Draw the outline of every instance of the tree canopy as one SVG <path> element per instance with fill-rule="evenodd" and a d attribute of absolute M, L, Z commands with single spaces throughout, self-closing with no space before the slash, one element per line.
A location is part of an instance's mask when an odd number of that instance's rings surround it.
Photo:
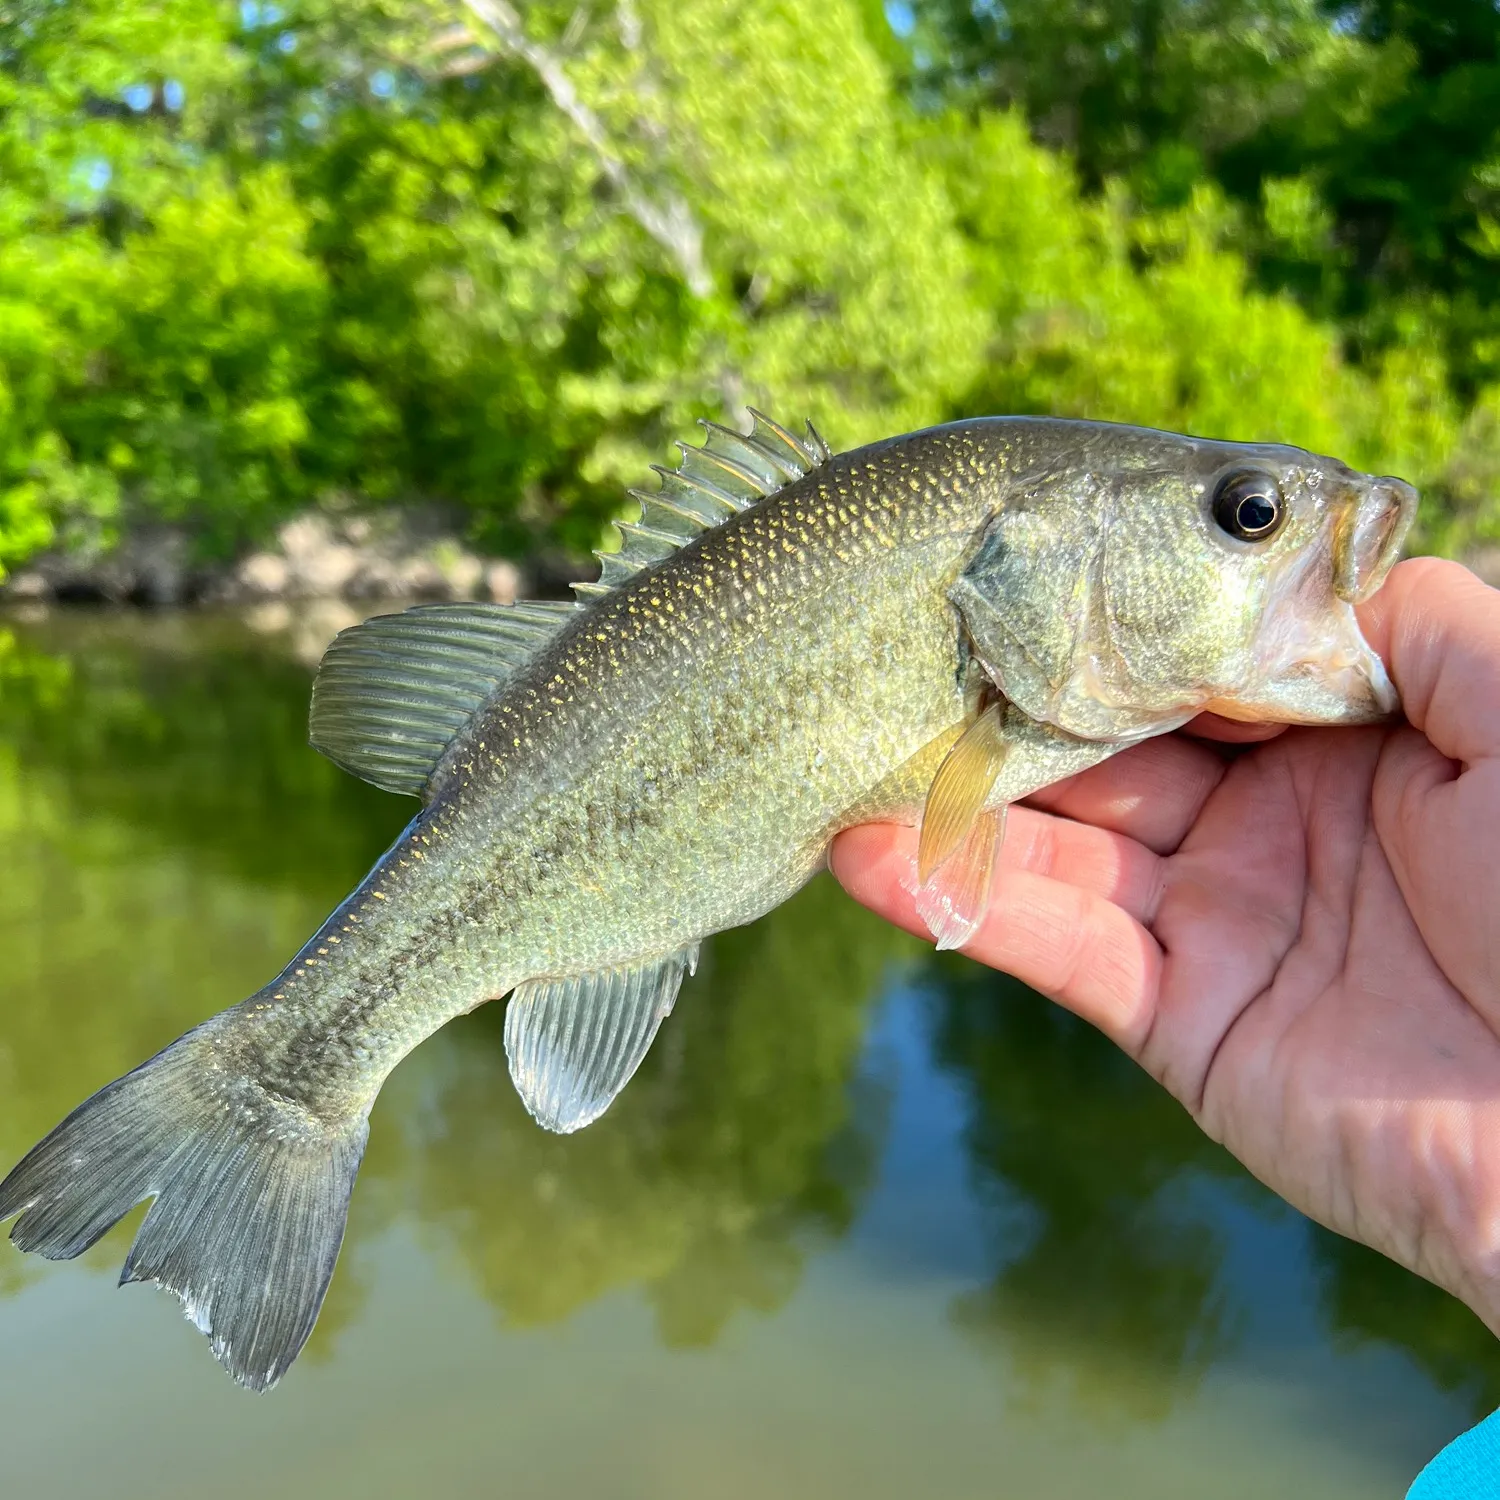
<path fill-rule="evenodd" d="M 1500 117 L 1494 110 L 1500 13 L 1478 0 L 1324 8 L 1310 0 L 1107 0 L 1102 4 L 744 0 L 624 0 L 595 6 L 462 0 L 0 0 L 0 569 L 51 545 L 100 545 L 143 519 L 185 524 L 205 550 L 229 553 L 306 506 L 443 503 L 491 550 L 593 546 L 632 482 L 701 416 L 726 417 L 753 403 L 791 420 L 810 415 L 838 447 L 966 413 L 1055 412 L 1305 444 L 1428 487 L 1427 545 L 1455 547 L 1500 533 L 1491 480 L 1500 474 Z"/>

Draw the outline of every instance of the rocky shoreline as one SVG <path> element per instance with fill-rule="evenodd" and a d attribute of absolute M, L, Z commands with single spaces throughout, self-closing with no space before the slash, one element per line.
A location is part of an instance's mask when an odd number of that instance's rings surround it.
<path fill-rule="evenodd" d="M 525 591 L 522 572 L 512 561 L 478 556 L 458 542 L 439 518 L 419 512 L 340 515 L 311 511 L 284 524 L 271 544 L 226 564 L 210 565 L 196 560 L 187 532 L 164 525 L 133 530 L 111 551 L 52 552 L 33 559 L 0 584 L 0 600 L 19 603 L 95 602 L 169 606 L 189 604 L 254 605 L 308 601 L 342 601 L 363 607 L 383 601 L 477 599 L 511 603 Z"/>
<path fill-rule="evenodd" d="M 111 551 L 58 551 L 42 554 L 0 581 L 0 605 L 44 605 L 50 603 L 106 603 L 164 607 L 189 605 L 244 606 L 252 617 L 277 620 L 325 615 L 351 623 L 398 602 L 472 600 L 510 603 L 524 596 L 566 596 L 566 582 L 589 574 L 549 558 L 526 570 L 511 560 L 478 555 L 459 542 L 446 518 L 424 510 L 345 515 L 314 510 L 286 522 L 270 544 L 224 564 L 196 562 L 187 532 L 158 524 L 130 531 Z M 1460 558 L 1486 583 L 1500 587 L 1500 546 L 1484 546 Z"/>

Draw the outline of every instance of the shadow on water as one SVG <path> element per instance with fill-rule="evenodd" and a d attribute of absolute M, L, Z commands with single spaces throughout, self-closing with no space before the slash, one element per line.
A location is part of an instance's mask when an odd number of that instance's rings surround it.
<path fill-rule="evenodd" d="M 710 1345 L 740 1309 L 774 1310 L 798 1287 L 809 1253 L 848 1229 L 873 1183 L 886 1139 L 891 1082 L 864 1045 L 872 1004 L 893 964 L 912 964 L 929 999 L 934 1056 L 962 1096 L 971 1185 L 988 1215 L 990 1275 L 955 1301 L 952 1314 L 978 1347 L 1001 1351 L 1023 1390 L 1044 1396 L 1060 1385 L 1084 1405 L 1135 1419 L 1159 1417 L 1239 1347 L 1245 1313 L 1225 1291 L 1226 1219 L 1207 1200 L 1228 1193 L 1264 1215 L 1285 1214 L 1148 1079 L 1093 1032 L 1019 987 L 957 959 L 917 959 L 918 947 L 851 905 L 825 878 L 761 923 L 713 940 L 641 1074 L 603 1121 L 575 1137 L 551 1137 L 532 1127 L 507 1080 L 498 1006 L 452 1025 L 397 1070 L 379 1104 L 341 1268 L 309 1357 L 326 1357 L 360 1305 L 364 1255 L 388 1225 L 403 1219 L 513 1326 L 551 1324 L 622 1285 L 642 1288 L 665 1344 Z M 305 747 L 307 671 L 230 619 L 95 614 L 0 625 L 0 986 L 0 1159 L 8 1164 L 81 1098 L 202 1018 L 254 989 L 362 874 L 412 809 L 343 775 Z M 1311 1237 L 1318 1315 L 1331 1342 L 1398 1349 L 1478 1413 L 1500 1402 L 1496 1343 L 1457 1303 L 1356 1247 L 1317 1231 Z M 28 1263 L 0 1254 L 0 1291 L 20 1285 Z M 94 1254 L 111 1262 L 124 1250 L 118 1233 Z"/>

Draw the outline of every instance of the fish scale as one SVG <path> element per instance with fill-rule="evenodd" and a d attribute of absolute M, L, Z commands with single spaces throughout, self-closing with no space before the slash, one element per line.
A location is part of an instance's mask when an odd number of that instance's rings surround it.
<path fill-rule="evenodd" d="M 1317 724 L 1367 722 L 1395 707 L 1382 667 L 1359 634 L 1352 606 L 1384 577 L 1412 515 L 1411 489 L 1284 446 L 1228 444 L 1094 423 L 1011 417 L 963 421 L 834 456 L 810 427 L 804 439 L 757 413 L 747 435 L 715 426 L 649 494 L 577 604 L 427 606 L 353 627 L 331 645 L 313 686 L 312 743 L 354 774 L 422 799 L 422 810 L 371 872 L 271 985 L 200 1026 L 75 1110 L 0 1183 L 0 1219 L 16 1215 L 15 1243 L 53 1258 L 77 1255 L 141 1199 L 153 1198 L 123 1276 L 172 1289 L 236 1379 L 260 1389 L 279 1380 L 310 1333 L 336 1260 L 375 1095 L 399 1059 L 452 1017 L 509 993 L 504 1036 L 514 1082 L 539 1124 L 562 1132 L 588 1126 L 625 1086 L 668 1016 L 704 937 L 769 911 L 821 868 L 836 832 L 863 820 L 917 821 L 932 790 L 913 900 L 941 946 L 962 946 L 982 915 L 1008 804 L 1209 708 Z"/>

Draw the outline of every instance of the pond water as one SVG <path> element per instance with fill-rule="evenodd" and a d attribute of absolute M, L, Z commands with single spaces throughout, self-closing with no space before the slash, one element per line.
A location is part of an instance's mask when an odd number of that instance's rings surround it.
<path fill-rule="evenodd" d="M 759 924 L 714 940 L 641 1073 L 604 1120 L 573 1138 L 552 1138 L 531 1125 L 507 1081 L 498 1006 L 453 1025 L 404 1062 L 379 1100 L 339 1272 L 310 1347 L 278 1390 L 258 1398 L 234 1388 L 170 1298 L 113 1284 L 130 1237 L 124 1225 L 80 1262 L 52 1266 L 0 1244 L 0 1449 L 6 1493 L 35 1496 L 614 1497 L 1130 1497 L 1397 1496 L 1432 1452 L 1500 1401 L 1500 1347 L 1456 1301 L 1290 1212 L 1198 1134 L 1181 1110 L 1097 1036 L 1025 990 L 958 957 L 936 958 L 855 908 L 826 878 Z M 292 637 L 216 616 L 56 611 L 34 619 L 0 618 L 0 1172 L 89 1092 L 272 975 L 403 825 L 411 805 L 348 779 L 305 747 L 308 672 Z"/>

